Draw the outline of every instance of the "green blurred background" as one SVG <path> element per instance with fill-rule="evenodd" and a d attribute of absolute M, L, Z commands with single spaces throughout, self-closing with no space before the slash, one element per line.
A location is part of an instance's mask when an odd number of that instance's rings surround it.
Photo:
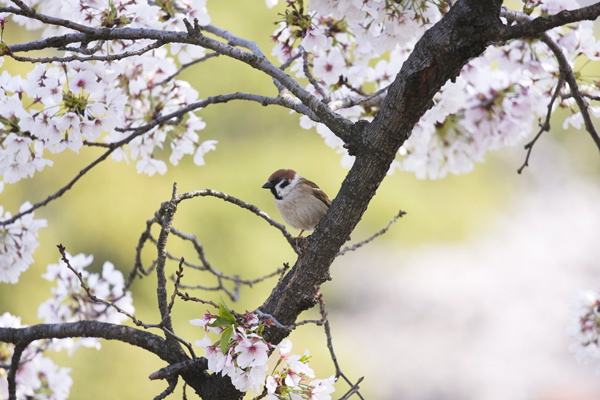
<path fill-rule="evenodd" d="M 340 167 L 340 156 L 326 146 L 316 132 L 300 129 L 297 116 L 279 107 L 263 107 L 254 103 L 238 101 L 209 107 L 199 113 L 208 125 L 200 137 L 218 140 L 217 150 L 206 155 L 206 166 L 196 167 L 188 157 L 177 167 L 171 166 L 165 175 L 149 177 L 136 173 L 135 163 L 115 162 L 111 159 L 97 166 L 60 199 L 36 212 L 34 217 L 48 219 L 48 227 L 40 230 L 40 246 L 35 254 L 35 264 L 22 275 L 18 285 L 0 284 L 0 311 L 22 316 L 22 323 L 30 325 L 38 323 L 37 306 L 50 296 L 51 283 L 40 278 L 49 263 L 57 263 L 59 256 L 56 246 L 61 242 L 72 255 L 81 253 L 94 255 L 93 271 L 98 271 L 106 260 L 112 262 L 127 275 L 133 263 L 135 245 L 148 220 L 163 202 L 170 198 L 173 183 L 177 182 L 180 193 L 207 188 L 225 192 L 255 205 L 281 221 L 270 193 L 260 188 L 271 172 L 279 168 L 293 168 L 316 183 L 333 198 L 348 170 Z M 387 234 L 376 240 L 380 247 L 409 249 L 436 242 L 456 243 L 479 234 L 493 221 L 503 217 L 502 212 L 517 188 L 528 184 L 528 176 L 539 172 L 535 156 L 546 146 L 554 146 L 558 142 L 579 174 L 597 181 L 600 162 L 597 150 L 584 132 L 564 132 L 558 119 L 552 133 L 541 138 L 523 176 L 515 173 L 526 155 L 521 148 L 506 149 L 491 155 L 470 174 L 433 181 L 417 180 L 412 174 L 397 172 L 386 179 L 351 239 L 358 242 L 379 230 L 401 209 L 408 213 Z M 296 259 L 280 233 L 252 214 L 215 198 L 196 198 L 180 204 L 174 224 L 181 231 L 196 235 L 202 244 L 213 267 L 227 274 L 252 279 L 269 273 Z M 152 398 L 167 386 L 162 382 L 148 381 L 147 376 L 165 365 L 156 356 L 120 343 L 104 342 L 100 351 L 81 348 L 71 357 L 61 353 L 52 355 L 59 365 L 72 367 L 72 399 Z M 189 69 L 181 78 L 188 80 L 200 93 L 200 97 L 238 91 L 274 95 L 275 91 L 270 79 L 240 63 L 219 57 Z M 38 202 L 64 185 L 82 168 L 101 154 L 101 150 L 84 148 L 79 154 L 67 152 L 51 157 L 55 165 L 29 179 L 7 187 L 0 195 L 0 204 L 14 214 L 24 201 Z M 213 24 L 255 41 L 268 55 L 273 44 L 268 40 L 283 5 L 267 11 L 263 1 L 231 0 L 207 4 Z M 311 364 L 319 378 L 334 374 L 321 327 L 303 326 L 291 335 L 295 354 L 309 348 L 314 357 Z M 136 282 L 132 289 L 137 317 L 147 323 L 158 323 L 153 275 Z M 199 318 L 207 307 L 178 301 L 174 310 L 175 332 L 191 342 L 204 336 L 200 330 L 189 325 L 189 319 Z M 334 278 L 344 272 L 344 263 L 354 255 L 350 254 L 336 261 L 332 269 L 333 280 L 322 287 L 330 314 L 334 315 L 350 295 Z M 234 303 L 226 299 L 230 307 L 240 312 L 255 309 L 269 294 L 275 279 L 241 290 L 241 301 Z M 354 380 L 361 376 L 361 361 L 345 348 L 337 355 L 346 371 Z M 188 285 L 215 285 L 215 278 L 187 270 L 183 282 Z M 171 238 L 169 244 L 170 253 L 193 260 L 193 254 L 188 245 Z M 9 44 L 23 39 L 25 32 L 14 25 L 7 25 L 3 38 Z M 29 67 L 6 59 L 3 68 L 25 76 Z M 377 386 L 376 378 L 366 377 L 363 393 L 368 399 Z M 190 292 L 195 296 L 218 301 L 219 293 Z M 379 273 L 374 265 L 365 265 L 370 275 Z M 154 258 L 154 249 L 147 248 L 146 259 Z M 338 385 L 338 398 L 348 388 Z M 318 318 L 317 313 L 309 311 L 305 318 Z M 174 273 L 176 264 L 170 263 L 170 272 Z"/>

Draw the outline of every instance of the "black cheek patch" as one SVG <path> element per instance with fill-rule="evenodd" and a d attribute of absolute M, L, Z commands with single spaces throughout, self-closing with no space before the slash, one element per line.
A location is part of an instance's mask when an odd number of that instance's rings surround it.
<path fill-rule="evenodd" d="M 270 190 L 275 198 L 275 199 L 280 200 L 282 200 L 282 197 L 278 195 L 278 194 L 275 187 L 271 187 L 273 188 L 270 188 Z"/>

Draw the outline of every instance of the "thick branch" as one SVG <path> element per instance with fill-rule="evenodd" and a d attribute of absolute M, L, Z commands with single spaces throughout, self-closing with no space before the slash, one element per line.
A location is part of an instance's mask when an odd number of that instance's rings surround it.
<path fill-rule="evenodd" d="M 94 321 L 81 321 L 77 322 L 56 324 L 42 324 L 21 328 L 0 328 L 0 342 L 11 343 L 16 345 L 23 344 L 28 344 L 37 340 L 85 337 L 93 337 L 111 340 L 116 340 L 136 346 L 155 354 L 166 362 L 171 363 L 182 361 L 180 355 L 170 352 L 165 345 L 165 340 L 159 336 L 149 332 L 126 326 Z"/>
<path fill-rule="evenodd" d="M 20 328 L 0 328 L 0 342 L 11 343 L 22 347 L 38 340 L 83 337 L 93 337 L 111 340 L 117 340 L 146 350 L 156 355 L 170 365 L 179 365 L 190 359 L 181 352 L 173 352 L 165 339 L 149 332 L 126 326 L 94 321 L 79 321 L 79 322 L 55 324 L 43 324 Z M 221 379 L 207 373 L 206 369 L 206 363 L 202 362 L 187 363 L 189 367 L 177 372 L 185 381 L 191 387 L 203 398 L 215 398 L 217 394 L 224 394 L 230 398 L 238 398 L 239 394 L 228 380 Z"/>

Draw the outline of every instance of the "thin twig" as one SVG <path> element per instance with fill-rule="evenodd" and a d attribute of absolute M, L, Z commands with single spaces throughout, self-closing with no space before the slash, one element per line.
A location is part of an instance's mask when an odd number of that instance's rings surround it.
<path fill-rule="evenodd" d="M 586 130 L 589 133 L 597 147 L 600 151 L 600 137 L 592 121 L 592 118 L 589 112 L 588 105 L 581 93 L 579 89 L 576 76 L 561 48 L 557 43 L 555 43 L 547 33 L 543 33 L 540 37 L 540 40 L 548 46 L 555 56 L 559 64 L 561 76 L 565 79 L 570 89 L 570 91 L 578 106 L 583 119 Z"/>
<path fill-rule="evenodd" d="M 180 74 L 186 69 L 192 66 L 205 61 L 211 58 L 219 56 L 220 54 L 216 52 L 211 52 L 213 53 L 209 53 L 202 57 L 182 65 L 176 72 L 166 78 L 161 82 L 158 84 L 160 85 L 164 84 L 170 81 Z"/>
<path fill-rule="evenodd" d="M 167 300 L 166 281 L 166 270 L 167 252 L 166 248 L 168 239 L 172 226 L 173 221 L 177 208 L 178 203 L 177 184 L 174 182 L 172 191 L 171 200 L 167 202 L 163 203 L 164 214 L 161 223 L 161 228 L 156 247 L 158 254 L 156 264 L 157 288 L 156 288 L 159 312 L 161 316 L 161 324 L 169 331 L 173 332 L 172 322 L 169 313 Z"/>
<path fill-rule="evenodd" d="M 84 33 L 92 33 L 96 31 L 96 28 L 91 27 L 68 20 L 49 16 L 42 14 L 38 12 L 34 9 L 28 6 L 20 0 L 10 0 L 14 3 L 21 9 L 19 10 L 10 10 L 15 14 L 24 16 L 51 25 L 61 26 L 76 31 Z"/>
<path fill-rule="evenodd" d="M 176 294 L 179 290 L 181 279 L 183 276 L 183 267 L 184 259 L 185 258 L 181 257 L 178 269 L 176 272 L 176 278 L 174 281 L 174 289 L 172 294 L 171 295 L 170 301 L 168 307 L 169 314 L 171 314 L 174 303 L 176 296 Z"/>
<path fill-rule="evenodd" d="M 589 133 L 597 147 L 600 151 L 600 137 L 593 123 L 588 109 L 588 105 L 581 93 L 579 89 L 576 76 L 561 48 L 550 36 L 547 32 L 543 32 L 537 35 L 540 41 L 547 45 L 554 55 L 559 65 L 560 75 L 559 79 L 564 79 L 569 86 L 571 94 L 577 104 L 582 116 L 586 130 Z M 509 24 L 515 22 L 518 24 L 530 23 L 534 20 L 527 14 L 502 7 L 500 16 L 506 18 Z M 587 8 L 591 9 L 591 6 Z"/>
<path fill-rule="evenodd" d="M 317 300 L 319 304 L 319 309 L 322 319 L 327 341 L 327 346 L 329 350 L 331 358 L 334 364 L 336 379 L 341 378 L 345 380 L 351 388 L 349 392 L 342 398 L 346 399 L 356 393 L 360 398 L 364 400 L 361 394 L 358 392 L 359 388 L 359 384 L 363 379 L 362 377 L 354 384 L 349 380 L 342 370 L 333 347 L 333 341 L 330 324 L 327 316 L 326 305 L 322 293 L 318 291 Z"/>
<path fill-rule="evenodd" d="M 294 325 L 285 325 L 279 322 L 273 315 L 266 313 L 263 312 L 259 309 L 257 309 L 253 311 L 253 313 L 263 320 L 268 320 L 274 325 L 281 329 L 284 329 L 291 332 L 294 329 Z"/>
<path fill-rule="evenodd" d="M 238 301 L 241 285 L 250 286 L 281 274 L 285 269 L 285 267 L 255 279 L 243 279 L 236 275 L 232 276 L 224 274 L 212 267 L 205 254 L 203 246 L 199 242 L 195 235 L 184 233 L 171 226 L 169 230 L 169 234 L 191 242 L 202 265 L 196 265 L 176 257 L 165 250 L 166 259 L 180 261 L 180 267 L 184 265 L 199 271 L 207 271 L 216 277 L 218 284 L 214 287 L 208 287 L 204 285 L 190 286 L 177 283 L 178 288 L 185 289 L 218 290 L 223 290 L 232 300 Z M 146 221 L 146 227 L 140 237 L 136 246 L 135 262 L 129 274 L 127 284 L 128 288 L 138 275 L 145 276 L 155 267 L 159 264 L 159 260 L 154 260 L 152 268 L 144 269 L 142 261 L 142 252 L 147 241 L 157 246 L 160 242 L 152 236 L 151 229 L 154 224 L 163 225 L 166 212 L 172 202 L 165 202 L 152 218 Z M 291 236 L 282 225 L 273 220 L 255 206 L 220 192 L 208 190 L 204 191 L 197 191 L 195 195 L 213 195 L 251 211 L 266 220 L 271 224 L 278 227 L 286 235 Z M 175 197 L 175 203 L 196 197 L 187 193 Z M 233 282 L 234 286 L 233 292 L 225 285 L 225 281 Z M 288 242 L 294 241 L 288 238 Z"/>
<path fill-rule="evenodd" d="M 398 214 L 387 224 L 387 226 L 367 239 L 357 243 L 351 246 L 346 247 L 342 249 L 338 252 L 337 256 L 343 256 L 346 252 L 350 251 L 354 251 L 363 246 L 369 243 L 379 236 L 385 234 L 396 221 L 407 213 L 401 210 L 400 210 Z"/>
<path fill-rule="evenodd" d="M 166 334 L 168 336 L 176 340 L 185 346 L 188 350 L 189 351 L 192 358 L 196 358 L 196 356 L 192 346 L 191 343 L 188 342 L 174 333 L 172 330 L 170 330 L 163 326 L 163 325 L 162 321 L 159 326 Z"/>
<path fill-rule="evenodd" d="M 349 399 L 352 395 L 356 394 L 362 399 L 363 399 L 362 395 L 357 391 L 360 389 L 360 384 L 364 379 L 364 377 L 362 377 L 358 379 L 356 383 L 351 386 L 351 388 L 338 400 L 345 400 Z"/>
<path fill-rule="evenodd" d="M 146 324 L 139 320 L 132 314 L 122 309 L 122 308 L 115 304 L 115 302 L 102 299 L 94 295 L 89 287 L 84 281 L 82 273 L 78 271 L 73 267 L 71 265 L 66 253 L 66 248 L 61 244 L 57 245 L 57 246 L 61 255 L 61 260 L 64 262 L 68 269 L 72 271 L 78 279 L 80 286 L 86 293 L 91 302 L 103 304 L 114 309 L 118 312 L 130 318 L 135 325 L 145 327 L 145 328 L 154 327 L 154 325 Z"/>
<path fill-rule="evenodd" d="M 283 70 L 287 69 L 294 61 L 302 56 L 302 52 L 297 52 L 296 54 L 286 60 L 286 62 L 282 64 L 279 68 Z"/>
<path fill-rule="evenodd" d="M 141 49 L 133 51 L 124 52 L 119 54 L 109 55 L 104 55 L 88 56 L 84 57 L 76 55 L 73 55 L 61 57 L 57 56 L 53 57 L 42 57 L 38 58 L 18 56 L 9 52 L 8 56 L 19 62 L 40 63 L 66 63 L 74 61 L 88 62 L 91 61 L 106 61 L 106 62 L 119 60 L 133 56 L 137 56 L 158 48 L 165 44 L 160 41 L 155 41 L 155 42 Z"/>
<path fill-rule="evenodd" d="M 190 294 L 179 292 L 179 290 L 176 294 L 184 301 L 191 301 L 200 303 L 210 305 L 218 309 L 219 305 L 211 301 L 198 298 L 188 295 Z"/>
<path fill-rule="evenodd" d="M 205 31 L 213 34 L 226 40 L 228 45 L 234 46 L 243 47 L 251 51 L 253 54 L 262 58 L 266 58 L 264 54 L 256 42 L 237 36 L 228 31 L 210 24 L 200 27 Z"/>
<path fill-rule="evenodd" d="M 295 245 L 296 238 L 293 237 L 285 228 L 285 226 L 272 219 L 269 215 L 262 211 L 256 206 L 236 198 L 225 193 L 210 189 L 206 189 L 202 190 L 197 190 L 180 195 L 178 202 L 196 197 L 207 197 L 205 196 L 215 197 L 236 205 L 240 207 L 248 210 L 265 220 L 272 226 L 278 229 L 286 239 L 290 245 L 299 256 L 300 254 Z"/>
<path fill-rule="evenodd" d="M 361 105 L 371 107 L 380 106 L 384 99 L 385 99 L 387 90 L 389 89 L 390 85 L 388 85 L 380 89 L 370 95 L 357 97 L 347 97 L 329 102 L 328 106 L 334 111 L 345 108 L 349 108 L 357 105 Z"/>
<path fill-rule="evenodd" d="M 108 157 L 117 147 L 112 147 L 83 169 L 68 183 L 56 192 L 45 199 L 32 205 L 27 209 L 14 215 L 14 216 L 8 219 L 0 221 L 0 226 L 4 226 L 13 223 L 25 215 L 31 213 L 37 209 L 46 205 L 52 201 L 62 196 L 66 192 L 72 188 L 74 184 L 90 170 Z"/>
<path fill-rule="evenodd" d="M 159 216 L 155 215 L 152 219 L 146 221 L 146 229 L 142 233 L 136 245 L 135 252 L 135 259 L 134 264 L 129 274 L 128 279 L 125 285 L 125 288 L 129 288 L 132 283 L 137 276 L 148 276 L 154 268 L 154 263 L 148 270 L 144 269 L 141 256 L 144 245 L 147 240 L 154 240 L 151 234 L 151 229 L 154 224 L 157 223 Z M 161 208 L 156 214 L 163 210 Z"/>
<path fill-rule="evenodd" d="M 301 53 L 303 61 L 303 71 L 310 83 L 320 95 L 325 102 L 329 102 L 329 98 L 326 94 L 318 81 L 314 77 L 310 71 L 309 67 L 308 54 L 301 45 L 299 49 L 300 54 Z"/>
<path fill-rule="evenodd" d="M 549 132 L 551 127 L 550 123 L 550 119 L 552 112 L 553 105 L 561 90 L 565 82 L 561 74 L 559 79 L 550 101 L 547 107 L 547 111 L 545 121 L 542 123 L 540 120 L 540 129 L 533 139 L 524 146 L 527 151 L 526 157 L 524 162 L 522 166 L 516 171 L 521 174 L 525 167 L 529 166 L 528 162 L 534 146 L 537 141 L 541 136 L 543 132 Z"/>
<path fill-rule="evenodd" d="M 168 308 L 168 312 L 164 313 L 161 323 L 157 324 L 146 324 L 139 320 L 133 315 L 125 311 L 118 306 L 114 302 L 101 299 L 92 294 L 90 289 L 85 282 L 81 273 L 76 270 L 71 266 L 66 254 L 65 247 L 60 243 L 58 247 L 61 254 L 61 259 L 66 265 L 77 277 L 79 279 L 80 285 L 86 292 L 86 293 L 92 302 L 104 304 L 113 308 L 118 312 L 123 314 L 130 318 L 137 326 L 141 326 L 147 329 L 150 328 L 159 328 L 164 332 L 167 338 L 171 338 L 178 341 L 188 348 L 191 356 L 195 358 L 195 354 L 190 343 L 181 338 L 174 333 L 170 325 L 170 308 Z M 159 303 L 161 297 L 159 293 Z M 159 280 L 159 288 L 160 286 L 160 278 Z M 172 301 L 173 301 L 174 296 L 173 294 Z M 172 308 L 172 302 L 170 306 Z"/>
<path fill-rule="evenodd" d="M 167 380 L 169 384 L 167 388 L 162 392 L 153 399 L 155 400 L 160 400 L 164 399 L 169 395 L 173 393 L 177 385 L 178 381 L 178 377 L 176 374 L 175 376 L 167 378 Z"/>
<path fill-rule="evenodd" d="M 579 94 L 583 97 L 589 98 L 591 100 L 596 101 L 600 101 L 600 96 L 596 95 L 592 95 L 592 94 L 580 91 Z M 564 100 L 568 99 L 573 97 L 574 96 L 570 93 L 566 93 L 561 95 L 561 99 Z"/>
<path fill-rule="evenodd" d="M 297 322 L 296 321 L 293 325 L 294 328 L 304 325 L 310 324 L 314 324 L 317 326 L 323 326 L 325 322 L 323 319 L 313 319 L 311 320 L 304 320 Z"/>

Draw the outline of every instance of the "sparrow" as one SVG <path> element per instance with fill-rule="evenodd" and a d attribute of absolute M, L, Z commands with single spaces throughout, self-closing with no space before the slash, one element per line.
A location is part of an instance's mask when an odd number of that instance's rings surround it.
<path fill-rule="evenodd" d="M 313 182 L 302 177 L 292 169 L 279 169 L 272 174 L 261 188 L 270 189 L 275 198 L 276 205 L 286 223 L 292 227 L 301 231 L 298 237 L 300 237 L 304 231 L 312 231 L 328 210 L 332 202 L 325 193 Z"/>

